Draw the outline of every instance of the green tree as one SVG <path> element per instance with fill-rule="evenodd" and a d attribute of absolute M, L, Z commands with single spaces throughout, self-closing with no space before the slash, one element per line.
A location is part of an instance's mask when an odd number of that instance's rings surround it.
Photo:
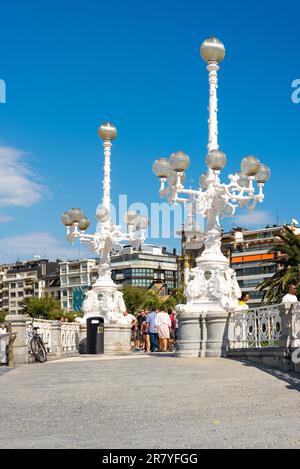
<path fill-rule="evenodd" d="M 1 310 L 0 313 L 0 323 L 3 322 L 5 322 L 5 319 L 6 313 Z"/>
<path fill-rule="evenodd" d="M 178 304 L 176 299 L 175 297 L 171 295 L 168 299 L 164 301 L 163 305 L 163 309 L 166 311 L 170 310 L 168 309 L 174 310 L 177 304 Z"/>
<path fill-rule="evenodd" d="M 26 298 L 22 300 L 21 304 L 21 314 L 27 314 L 33 318 L 50 319 L 58 319 L 66 314 L 61 308 L 60 302 L 52 297 L 48 297 L 38 298 L 32 297 L 34 298 Z"/>
<path fill-rule="evenodd" d="M 186 298 L 184 295 L 184 288 L 182 287 L 178 287 L 180 288 L 176 288 L 171 291 L 171 297 L 174 298 L 175 298 L 176 304 L 186 304 Z"/>
<path fill-rule="evenodd" d="M 130 313 L 134 314 L 136 313 L 143 308 L 147 297 L 147 290 L 141 287 L 137 287 L 131 286 L 128 285 L 123 288 L 122 293 L 123 291 L 123 296 L 126 307 L 126 308 Z"/>
<path fill-rule="evenodd" d="M 285 226 L 283 233 L 279 235 L 283 242 L 270 250 L 269 252 L 286 254 L 286 257 L 281 258 L 277 261 L 280 266 L 279 270 L 271 277 L 267 279 L 257 286 L 257 288 L 260 292 L 264 292 L 263 303 L 266 304 L 272 304 L 281 303 L 282 298 L 286 292 L 287 287 L 290 283 L 294 283 L 297 287 L 297 294 L 300 295 L 300 239 L 289 227 Z"/>
<path fill-rule="evenodd" d="M 152 309 L 161 308 L 162 306 L 162 301 L 158 293 L 158 292 L 153 291 L 148 289 L 147 294 L 145 301 L 143 305 L 143 308 L 151 310 Z"/>

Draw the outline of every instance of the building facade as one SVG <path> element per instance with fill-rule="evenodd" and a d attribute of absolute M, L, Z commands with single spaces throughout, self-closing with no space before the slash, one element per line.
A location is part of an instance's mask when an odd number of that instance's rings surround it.
<path fill-rule="evenodd" d="M 271 253 L 270 250 L 274 247 L 279 245 L 283 242 L 279 236 L 284 230 L 284 226 L 273 226 L 255 230 L 248 230 L 240 228 L 235 229 L 228 233 L 223 233 L 222 240 L 222 248 L 225 255 L 229 258 L 232 267 L 235 271 L 242 292 L 249 292 L 250 299 L 248 303 L 249 307 L 256 307 L 261 305 L 263 294 L 256 288 L 260 283 L 271 277 L 281 268 L 278 261 L 283 255 L 279 252 Z M 300 230 L 290 226 L 295 232 L 300 234 Z"/>
<path fill-rule="evenodd" d="M 122 252 L 111 257 L 112 271 L 112 277 L 115 283 L 121 287 L 128 285 L 149 288 L 153 285 L 153 282 L 162 283 L 166 284 L 168 291 L 178 287 L 177 257 L 175 249 L 172 253 L 167 252 L 166 248 L 153 245 L 148 245 L 144 244 L 137 250 L 130 246 L 124 247 Z"/>
<path fill-rule="evenodd" d="M 66 310 L 81 311 L 86 289 L 96 281 L 98 275 L 97 272 L 97 259 L 83 259 L 81 260 L 71 260 L 60 262 L 60 289 L 61 307 Z"/>
<path fill-rule="evenodd" d="M 35 259 L 24 262 L 17 262 L 8 266 L 1 266 L 2 298 L 2 310 L 7 314 L 21 314 L 22 305 L 22 301 L 26 298 L 36 297 L 40 298 L 49 294 L 59 299 L 59 287 L 54 287 L 53 283 L 59 283 L 59 266 L 58 262 L 51 262 L 46 259 Z"/>

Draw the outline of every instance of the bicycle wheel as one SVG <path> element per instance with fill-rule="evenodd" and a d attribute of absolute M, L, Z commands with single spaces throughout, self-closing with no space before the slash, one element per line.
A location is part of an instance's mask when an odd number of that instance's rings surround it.
<path fill-rule="evenodd" d="M 35 357 L 36 361 L 40 362 L 41 363 L 45 362 L 47 359 L 47 355 L 44 347 L 40 339 L 35 337 L 31 339 L 30 343 L 30 347 L 32 352 Z"/>

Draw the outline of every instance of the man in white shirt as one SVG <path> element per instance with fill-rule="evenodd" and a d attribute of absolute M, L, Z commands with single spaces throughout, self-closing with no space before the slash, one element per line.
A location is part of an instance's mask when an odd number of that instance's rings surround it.
<path fill-rule="evenodd" d="M 289 285 L 288 292 L 282 299 L 282 303 L 289 304 L 298 302 L 298 299 L 296 295 L 297 288 L 295 284 L 294 285 L 293 283 Z"/>

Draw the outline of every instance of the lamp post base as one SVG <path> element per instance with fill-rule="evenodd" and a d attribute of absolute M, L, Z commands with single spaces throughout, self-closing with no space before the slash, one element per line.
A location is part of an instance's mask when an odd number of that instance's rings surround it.
<path fill-rule="evenodd" d="M 104 355 L 115 355 L 126 354 L 131 352 L 131 329 L 130 325 L 112 324 L 104 324 Z M 87 330 L 86 323 L 81 323 L 80 331 L 79 354 L 87 354 L 87 343 L 86 345 Z"/>
<path fill-rule="evenodd" d="M 177 350 L 174 355 L 179 358 L 190 357 L 199 358 L 222 357 L 226 356 L 228 341 L 229 313 L 227 311 L 217 310 L 209 311 L 208 309 L 204 310 L 202 305 L 197 305 L 181 305 L 177 306 L 179 325 L 179 339 L 177 343 Z"/>

